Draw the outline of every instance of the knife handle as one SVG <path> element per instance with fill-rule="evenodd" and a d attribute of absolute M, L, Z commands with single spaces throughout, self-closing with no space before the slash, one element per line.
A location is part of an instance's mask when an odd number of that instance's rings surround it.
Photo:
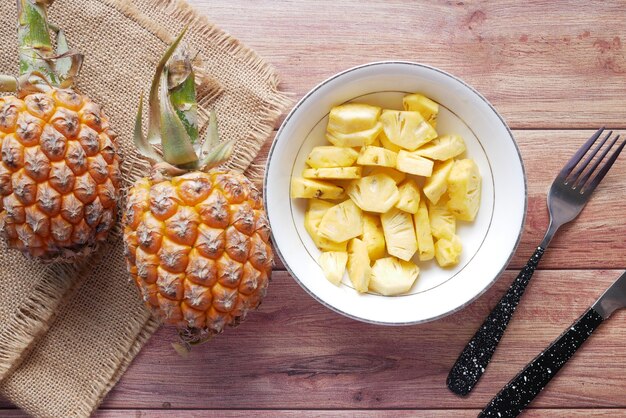
<path fill-rule="evenodd" d="M 465 396 L 470 392 L 485 371 L 498 344 L 505 331 L 512 316 L 540 260 L 546 250 L 539 245 L 506 293 L 491 312 L 463 350 L 449 374 L 447 380 L 447 385 L 450 390 L 458 395 Z"/>
<path fill-rule="evenodd" d="M 602 316 L 591 307 L 587 312 L 582 316 L 565 332 L 544 351 L 531 362 L 496 395 L 480 414 L 478 418 L 497 417 L 517 417 L 522 411 L 544 388 L 558 372 L 562 367 L 582 345 L 603 320 Z"/>

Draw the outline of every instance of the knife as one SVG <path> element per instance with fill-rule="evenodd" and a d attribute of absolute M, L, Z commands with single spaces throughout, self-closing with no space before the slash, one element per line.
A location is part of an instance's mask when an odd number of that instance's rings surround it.
<path fill-rule="evenodd" d="M 599 325 L 618 309 L 626 307 L 626 272 L 620 276 L 578 320 L 545 350 L 533 360 L 495 396 L 479 415 L 479 418 L 490 417 L 505 418 L 518 416 L 547 385 L 563 366 L 582 345 Z"/>

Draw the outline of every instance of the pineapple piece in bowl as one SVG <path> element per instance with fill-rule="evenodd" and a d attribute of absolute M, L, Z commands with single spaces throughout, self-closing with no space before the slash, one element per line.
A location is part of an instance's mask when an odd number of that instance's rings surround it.
<path fill-rule="evenodd" d="M 521 166 L 514 142 L 500 118 L 482 98 L 461 82 L 440 71 L 409 63 L 375 63 L 343 73 L 317 87 L 298 104 L 277 135 L 267 167 L 266 199 L 276 247 L 297 282 L 328 307 L 356 319 L 383 324 L 401 324 L 427 321 L 444 315 L 465 305 L 489 285 L 505 263 L 516 242 L 518 230 L 505 237 L 503 233 L 520 224 L 520 191 L 524 191 L 524 183 L 513 176 Z M 279 197 L 291 178 L 299 177 L 306 166 L 320 168 L 361 167 L 361 179 L 315 179 L 346 189 L 341 199 L 323 198 L 335 206 L 347 199 L 359 206 L 348 192 L 351 185 L 375 174 L 387 174 L 394 182 L 401 198 L 386 212 L 369 212 L 370 204 L 375 206 L 389 199 L 385 188 L 363 200 L 361 234 L 348 240 L 347 278 L 337 287 L 327 280 L 317 261 L 322 252 L 309 237 L 302 223 L 306 202 L 299 198 L 280 201 Z M 450 166 L 463 159 L 474 160 L 481 176 L 481 191 L 474 221 L 464 221 L 453 214 L 453 233 L 444 221 L 432 231 L 428 209 L 430 205 L 443 205 L 442 210 L 451 213 L 453 207 L 463 212 L 461 200 L 455 201 L 461 190 L 469 191 L 462 179 L 456 182 L 456 190 L 448 184 Z M 376 262 L 393 257 L 404 249 L 403 262 L 420 270 L 418 276 L 411 285 L 396 291 L 377 287 L 376 282 L 386 262 Z M 356 161 L 350 164 L 340 159 L 324 167 L 315 167 L 305 162 L 314 147 L 340 147 L 359 154 Z M 350 104 L 368 105 L 354 108 L 360 115 L 377 114 L 366 106 L 380 109 L 379 117 L 361 116 L 351 123 L 347 106 L 330 125 L 331 109 Z M 390 226 L 390 212 L 402 212 L 399 230 L 406 234 L 406 240 L 398 239 L 397 234 L 385 234 L 385 225 Z M 419 116 L 400 117 L 397 112 L 416 112 Z M 417 140 L 410 132 L 422 132 Z M 456 244 L 456 236 L 461 243 L 460 253 Z M 392 156 L 397 157 L 395 166 L 391 165 Z"/>

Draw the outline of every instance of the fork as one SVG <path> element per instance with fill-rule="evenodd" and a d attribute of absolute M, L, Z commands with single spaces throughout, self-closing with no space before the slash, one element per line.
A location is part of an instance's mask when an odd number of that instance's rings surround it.
<path fill-rule="evenodd" d="M 547 196 L 547 202 L 550 218 L 549 226 L 543 239 L 508 290 L 488 316 L 461 353 L 447 378 L 447 385 L 450 390 L 458 395 L 465 396 L 471 391 L 484 372 L 531 278 L 544 253 L 558 229 L 564 224 L 573 220 L 582 210 L 595 189 L 607 173 L 624 147 L 626 141 L 622 141 L 600 168 L 601 163 L 619 139 L 619 135 L 615 136 L 601 154 L 593 161 L 596 155 L 613 134 L 610 130 L 583 161 L 583 158 L 602 135 L 604 127 L 591 136 L 565 165 L 553 182 Z M 594 175 L 599 166 L 599 171 Z"/>

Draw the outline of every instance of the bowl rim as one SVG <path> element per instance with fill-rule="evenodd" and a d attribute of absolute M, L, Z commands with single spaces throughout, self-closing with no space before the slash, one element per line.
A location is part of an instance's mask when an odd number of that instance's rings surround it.
<path fill-rule="evenodd" d="M 291 109 L 279 127 L 268 153 L 263 180 L 263 198 L 264 210 L 268 214 L 267 187 L 269 168 L 275 148 L 283 130 L 300 106 L 319 89 L 331 81 L 351 72 L 374 66 L 395 65 L 397 64 L 418 67 L 437 72 L 458 82 L 465 86 L 489 107 L 502 123 L 512 141 L 519 160 L 523 178 L 524 196 L 524 205 L 520 227 L 516 241 L 502 267 L 494 277 L 481 291 L 464 303 L 447 312 L 430 318 L 412 321 L 398 322 L 377 321 L 359 317 L 343 311 L 329 304 L 307 288 L 292 271 L 276 243 L 276 241 L 269 217 L 270 230 L 273 246 L 288 273 L 299 285 L 302 289 L 318 302 L 327 308 L 341 315 L 357 321 L 376 325 L 395 326 L 408 326 L 432 322 L 458 312 L 474 302 L 490 289 L 506 270 L 517 250 L 521 241 L 526 222 L 528 203 L 528 182 L 524 162 L 518 145 L 510 128 L 502 116 L 484 96 L 468 83 L 448 72 L 427 64 L 404 60 L 381 60 L 358 65 L 349 68 L 334 74 L 320 82 L 307 92 Z"/>

